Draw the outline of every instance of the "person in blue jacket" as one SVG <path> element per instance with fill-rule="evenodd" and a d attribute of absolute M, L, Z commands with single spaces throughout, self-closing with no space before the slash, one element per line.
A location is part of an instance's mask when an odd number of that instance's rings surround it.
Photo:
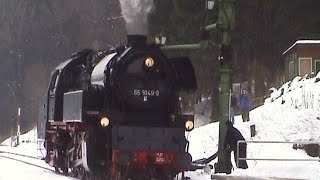
<path fill-rule="evenodd" d="M 239 98 L 239 102 L 241 110 L 243 122 L 249 121 L 250 120 L 249 115 L 250 107 L 251 103 L 251 99 L 250 95 L 246 90 L 242 90 Z"/>

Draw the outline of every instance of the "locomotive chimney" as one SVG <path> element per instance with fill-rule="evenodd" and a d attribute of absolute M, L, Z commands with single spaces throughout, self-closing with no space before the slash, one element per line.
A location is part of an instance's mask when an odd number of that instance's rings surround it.
<path fill-rule="evenodd" d="M 146 46 L 147 37 L 144 35 L 127 35 L 127 39 L 128 43 L 127 45 L 133 47 L 142 47 Z"/>

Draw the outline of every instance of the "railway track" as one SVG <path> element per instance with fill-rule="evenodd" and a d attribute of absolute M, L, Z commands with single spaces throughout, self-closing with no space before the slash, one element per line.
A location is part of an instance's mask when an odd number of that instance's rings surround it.
<path fill-rule="evenodd" d="M 46 164 L 42 165 L 39 165 L 41 160 L 42 159 L 33 156 L 27 155 L 16 153 L 4 151 L 0 151 L 0 157 L 3 158 L 9 159 L 15 161 L 16 161 L 29 165 L 40 168 L 46 170 L 54 172 L 56 171 L 52 168 L 46 167 Z"/>
<path fill-rule="evenodd" d="M 229 175 L 219 175 L 213 174 L 215 175 L 211 175 L 211 179 L 214 180 L 308 180 L 306 179 L 292 178 L 288 178 L 272 177 L 262 177 L 246 176 Z"/>

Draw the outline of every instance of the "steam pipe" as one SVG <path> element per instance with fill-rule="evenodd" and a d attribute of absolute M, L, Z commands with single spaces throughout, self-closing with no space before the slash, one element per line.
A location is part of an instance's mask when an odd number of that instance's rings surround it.
<path fill-rule="evenodd" d="M 189 44 L 175 45 L 161 46 L 160 49 L 166 51 L 170 51 L 183 50 L 187 51 L 192 50 L 200 50 L 202 51 L 206 49 L 208 45 L 208 41 L 210 34 L 209 36 L 209 32 L 217 28 L 217 23 L 215 23 L 210 25 L 209 25 L 202 29 L 200 33 L 200 42 L 197 44 Z"/>

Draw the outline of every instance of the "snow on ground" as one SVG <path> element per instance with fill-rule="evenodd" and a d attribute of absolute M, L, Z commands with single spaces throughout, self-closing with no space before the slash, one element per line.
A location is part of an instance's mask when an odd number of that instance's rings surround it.
<path fill-rule="evenodd" d="M 43 144 L 44 141 L 40 139 L 37 139 L 37 128 L 35 128 L 30 131 L 20 136 L 20 145 L 17 146 L 18 147 L 13 147 L 16 146 L 16 140 L 15 137 L 11 138 L 7 138 L 6 140 L 1 143 L 0 150 L 5 151 L 10 151 L 10 152 L 22 154 L 40 158 L 44 157 L 45 151 Z"/>
<path fill-rule="evenodd" d="M 13 161 L 12 160 L 0 157 L 0 170 L 1 168 L 0 175 L 0 180 L 17 180 L 21 179 L 38 180 L 50 179 L 55 180 L 64 180 L 71 179 L 71 178 L 59 175 L 47 170 L 42 169 L 19 162 Z"/>
<path fill-rule="evenodd" d="M 266 99 L 265 104 L 255 109 L 250 112 L 250 122 L 242 122 L 241 116 L 235 116 L 235 127 L 238 128 L 247 140 L 266 141 L 320 141 L 320 82 L 315 82 L 315 78 L 308 79 L 296 77 L 292 82 L 285 83 L 282 87 L 277 90 L 274 88 L 270 98 Z M 245 170 L 239 169 L 235 169 L 232 175 L 236 176 L 267 177 L 313 179 L 320 179 L 320 162 L 312 161 L 299 161 L 295 162 L 285 161 L 258 161 L 248 161 L 249 168 Z M 217 151 L 218 147 L 218 133 L 219 123 L 214 123 L 195 129 L 189 133 L 190 151 L 194 160 L 199 158 L 208 157 Z M 294 150 L 291 144 L 249 144 L 247 145 L 248 151 L 247 158 L 270 158 L 277 159 L 281 158 L 308 159 L 320 159 L 310 157 L 302 150 Z M 254 138 L 250 138 L 250 125 L 255 123 L 257 134 Z M 209 164 L 213 165 L 217 159 Z M 284 91 L 281 97 L 281 91 Z M 208 121 L 206 120 L 198 120 L 201 121 Z"/>
<path fill-rule="evenodd" d="M 265 100 L 265 104 L 255 109 L 250 112 L 250 122 L 242 122 L 241 116 L 235 116 L 235 127 L 239 129 L 247 140 L 268 141 L 320 141 L 320 82 L 316 82 L 316 78 L 320 78 L 319 73 L 317 77 L 309 79 L 297 77 L 290 82 L 288 82 L 278 89 L 273 88 L 270 97 Z M 230 176 L 249 178 L 256 177 L 264 179 L 283 178 L 306 179 L 320 179 L 320 162 L 312 161 L 299 161 L 295 162 L 285 161 L 258 161 L 248 161 L 249 168 L 245 170 L 235 168 L 231 175 L 219 174 L 226 177 Z M 218 141 L 219 123 L 213 123 L 201 126 L 211 121 L 208 117 L 208 110 L 212 108 L 207 105 L 198 105 L 196 112 L 203 112 L 196 115 L 196 128 L 191 132 L 186 134 L 190 143 L 189 151 L 192 155 L 194 160 L 211 156 L 218 148 Z M 310 157 L 302 149 L 294 150 L 291 144 L 253 144 L 249 143 L 247 147 L 248 149 L 248 158 L 271 158 L 320 159 Z M 9 178 L 12 179 L 29 177 L 35 179 L 41 179 L 45 178 L 52 179 L 59 177 L 62 179 L 69 179 L 66 177 L 58 176 L 53 173 L 27 166 L 0 159 L 0 180 Z M 31 143 L 22 143 L 17 148 L 0 146 L 0 150 L 7 149 L 11 151 L 17 151 L 36 156 L 41 156 L 39 148 L 43 146 L 36 143 L 36 131 L 35 129 L 20 137 L 21 141 L 28 141 Z M 207 180 L 211 179 L 211 174 L 203 170 L 199 170 L 194 172 L 188 172 L 185 174 L 193 180 Z M 250 125 L 255 124 L 257 133 L 255 137 L 250 137 Z M 11 140 L 6 140 L 1 144 L 11 146 Z M 217 159 L 209 163 L 213 166 Z M 17 168 L 20 173 L 15 173 Z M 234 168 L 235 164 L 233 160 Z"/>
<path fill-rule="evenodd" d="M 37 131 L 35 127 L 34 129 L 25 134 L 20 136 L 20 145 L 14 148 L 14 143 L 12 143 L 11 138 L 9 138 L 1 143 L 0 151 L 16 153 L 20 154 L 27 155 L 38 158 L 40 159 L 36 159 L 25 157 L 19 157 L 19 161 L 20 160 L 24 162 L 14 161 L 7 158 L 1 157 L 2 155 L 13 158 L 18 158 L 14 155 L 11 155 L 0 153 L 0 180 L 15 180 L 22 179 L 43 180 L 43 179 L 66 180 L 74 179 L 75 178 L 66 177 L 55 173 L 49 170 L 43 169 L 36 167 L 37 166 L 43 167 L 53 170 L 55 168 L 50 167 L 41 159 L 44 155 L 45 151 L 43 147 L 43 141 L 37 139 Z M 36 166 L 32 166 L 25 163 L 32 163 Z"/>

